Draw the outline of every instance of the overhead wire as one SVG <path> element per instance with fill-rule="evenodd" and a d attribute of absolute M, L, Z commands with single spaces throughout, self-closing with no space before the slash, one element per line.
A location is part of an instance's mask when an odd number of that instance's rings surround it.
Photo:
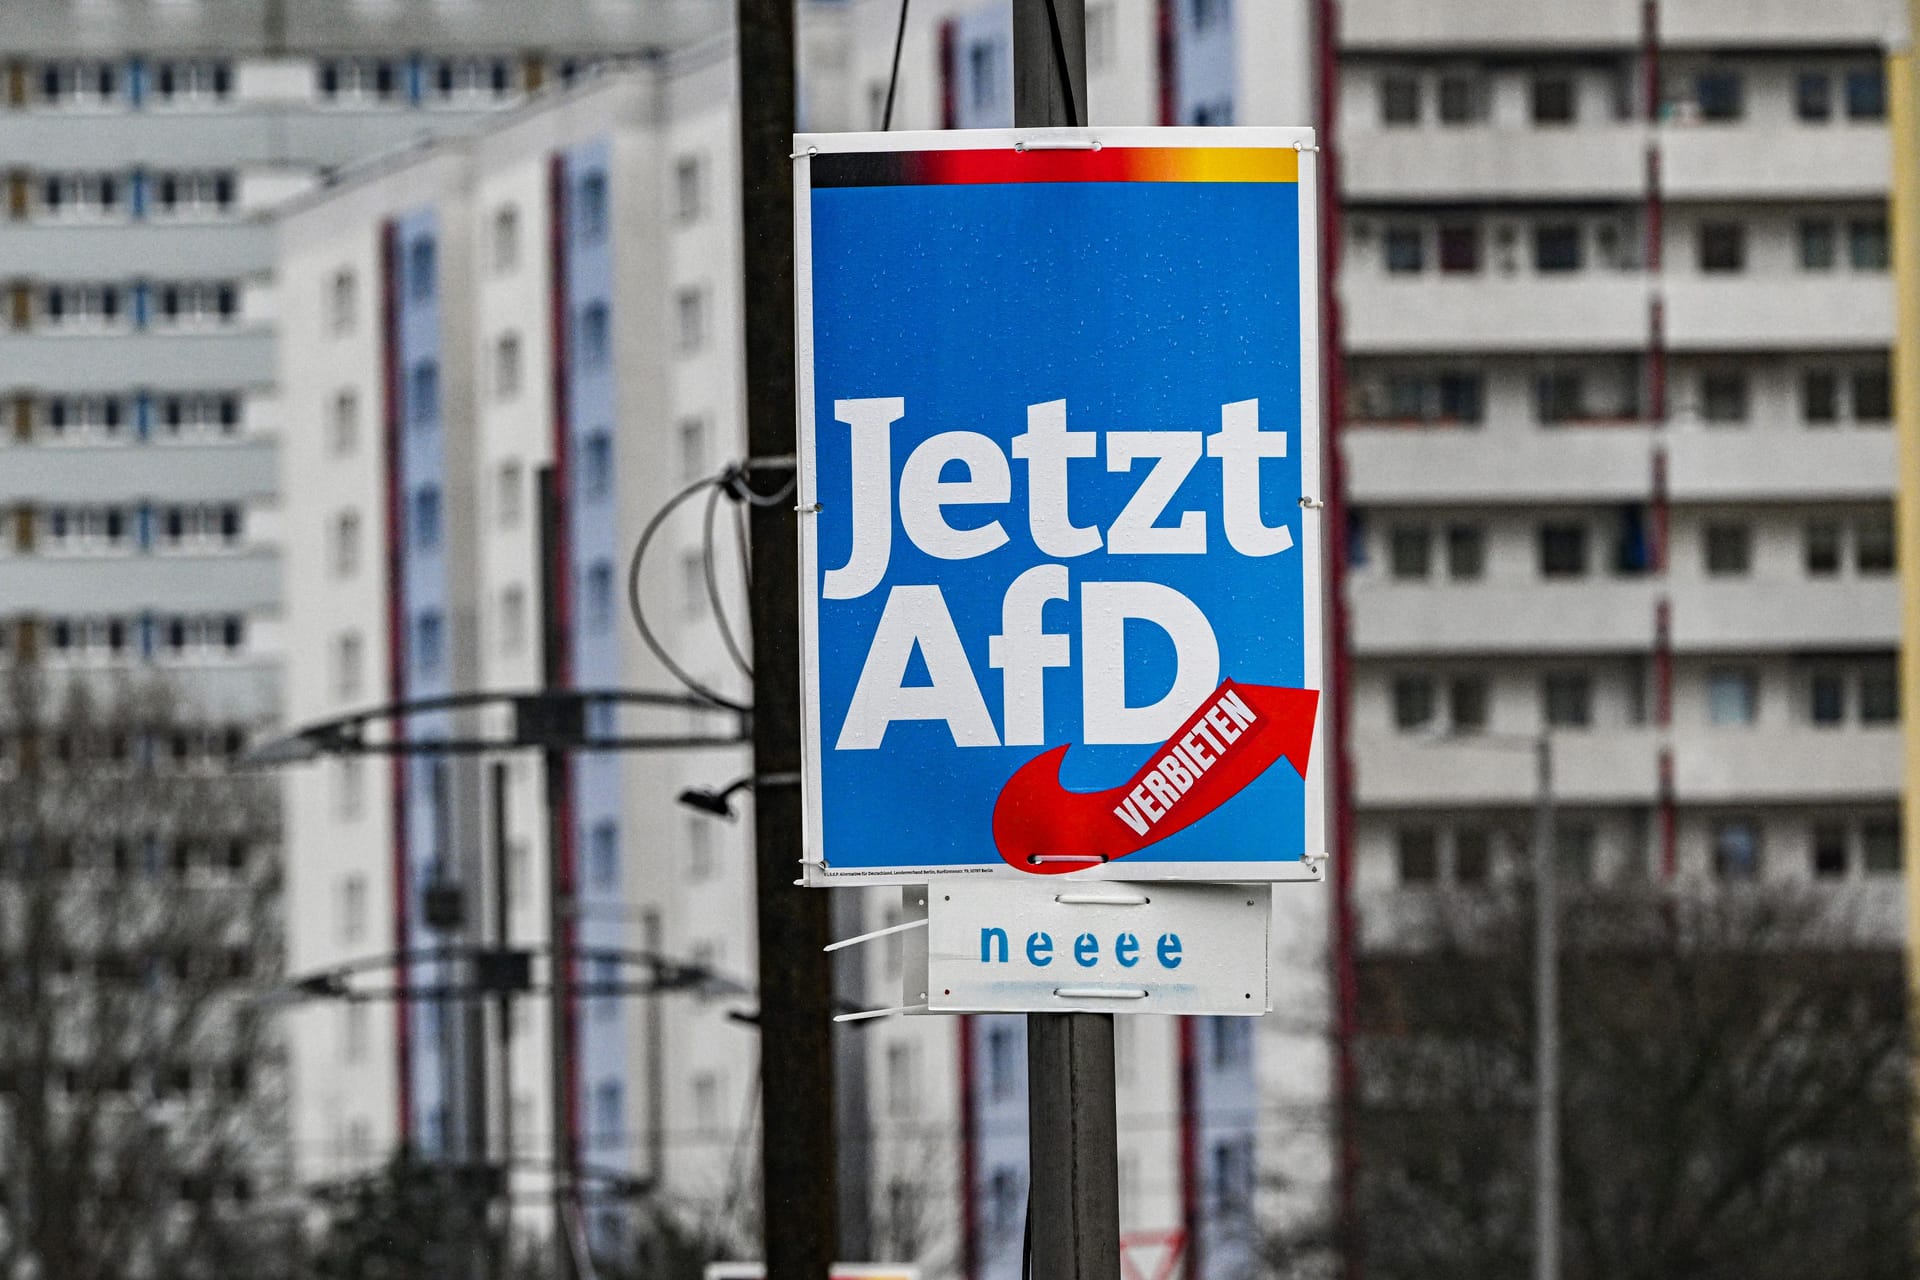
<path fill-rule="evenodd" d="M 901 0 L 892 64 L 881 127 L 882 131 L 890 131 L 899 79 L 902 52 L 911 0 Z"/>
<path fill-rule="evenodd" d="M 628 601 L 631 614 L 643 641 L 655 657 L 689 691 L 714 703 L 716 707 L 739 712 L 750 711 L 748 705 L 719 692 L 695 677 L 677 662 L 658 639 L 647 622 L 640 587 L 641 573 L 649 545 L 669 515 L 682 504 L 706 488 L 721 484 L 723 476 L 710 476 L 691 483 L 680 490 L 655 513 L 643 530 L 630 561 L 628 576 Z"/>
<path fill-rule="evenodd" d="M 747 679 L 753 679 L 753 669 L 734 633 L 719 586 L 715 565 L 714 518 L 725 486 L 716 484 L 709 493 L 703 519 L 702 559 L 703 573 L 708 598 L 724 647 L 734 664 Z"/>

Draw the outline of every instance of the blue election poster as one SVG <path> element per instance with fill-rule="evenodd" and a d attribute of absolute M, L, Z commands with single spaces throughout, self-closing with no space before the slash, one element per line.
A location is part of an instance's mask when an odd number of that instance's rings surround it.
<path fill-rule="evenodd" d="M 907 882 L 952 875 L 1256 881 L 1311 877 L 1324 850 L 1322 799 L 1320 434 L 1312 133 L 1300 129 L 1136 129 L 803 135 L 795 142 L 806 863 L 809 883 Z"/>

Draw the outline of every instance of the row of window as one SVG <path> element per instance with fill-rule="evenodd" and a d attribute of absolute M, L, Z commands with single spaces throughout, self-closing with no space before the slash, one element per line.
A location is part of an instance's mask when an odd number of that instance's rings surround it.
<path fill-rule="evenodd" d="M 1364 373 L 1348 385 L 1352 416 L 1359 421 L 1401 424 L 1477 425 L 1485 419 L 1487 375 L 1474 367 L 1457 367 L 1408 372 Z M 1629 360 L 1617 368 L 1588 370 L 1557 367 L 1532 375 L 1530 385 L 1533 419 L 1542 426 L 1624 422 L 1641 418 L 1644 406 L 1638 371 Z M 1893 386 L 1886 360 L 1802 368 L 1797 379 L 1797 405 L 1801 421 L 1812 427 L 1829 427 L 1848 421 L 1877 427 L 1891 423 Z M 1692 381 L 1691 396 L 1675 406 L 1675 415 L 1719 426 L 1749 422 L 1753 409 L 1752 374 L 1741 367 L 1707 367 Z"/>
<path fill-rule="evenodd" d="M 502 55 L 416 58 L 344 57 L 320 59 L 313 67 L 315 93 L 323 101 L 416 102 L 501 99 L 521 91 L 526 81 L 516 60 Z M 65 60 L 42 63 L 32 81 L 38 91 L 37 106 L 104 106 L 122 104 L 199 104 L 231 101 L 236 78 L 229 60 L 198 58 L 124 62 L 96 59 Z M 566 86 L 602 64 L 598 58 L 562 57 L 551 62 L 554 77 Z"/>
<path fill-rule="evenodd" d="M 155 506 L 53 506 L 37 509 L 35 535 L 30 547 L 16 544 L 16 549 L 50 553 L 82 553 L 130 549 L 234 547 L 242 542 L 244 534 L 244 508 L 233 504 L 171 504 Z"/>
<path fill-rule="evenodd" d="M 1896 667 L 1890 658 L 1832 659 L 1812 666 L 1797 679 L 1799 699 L 1808 723 L 1825 728 L 1845 725 L 1890 726 L 1899 720 L 1899 690 Z M 1435 675 L 1426 671 L 1396 675 L 1391 686 L 1393 724 L 1401 733 L 1471 735 L 1488 729 L 1491 679 L 1483 674 Z M 1759 721 L 1761 675 L 1754 666 L 1729 662 L 1706 672 L 1705 721 L 1712 726 L 1747 726 Z M 1546 672 L 1539 681 L 1540 722 L 1556 730 L 1585 730 L 1595 724 L 1595 679 L 1590 671 L 1565 669 Z"/>
<path fill-rule="evenodd" d="M 42 63 L 36 78 L 40 102 L 53 105 L 102 105 L 119 102 L 179 103 L 224 101 L 232 97 L 233 73 L 231 62 L 217 59 L 168 59 L 128 64 L 102 60 L 72 60 Z"/>
<path fill-rule="evenodd" d="M 126 396 L 104 395 L 52 395 L 36 400 L 18 397 L 11 402 L 11 436 L 18 442 L 73 443 L 118 443 L 133 439 L 179 440 L 230 437 L 239 433 L 242 417 L 242 398 L 234 392 L 143 393 Z"/>
<path fill-rule="evenodd" d="M 38 293 L 38 315 L 45 328 L 71 330 L 209 323 L 230 324 L 239 319 L 239 285 L 225 281 L 192 281 L 124 286 L 110 283 L 68 283 L 43 286 Z"/>
<path fill-rule="evenodd" d="M 224 213 L 233 210 L 237 202 L 238 181 L 231 170 L 145 172 L 85 171 L 40 174 L 32 189 L 39 202 L 33 214 L 45 219 L 70 219 L 189 216 Z"/>
<path fill-rule="evenodd" d="M 0 658 L 29 644 L 22 630 L 32 624 L 35 648 L 65 659 L 185 657 L 236 653 L 244 649 L 248 626 L 243 615 L 218 615 L 76 616 L 49 616 L 30 624 L 17 620 L 0 622 Z"/>
<path fill-rule="evenodd" d="M 1383 259 L 1385 270 L 1392 275 L 1418 274 L 1431 269 L 1447 275 L 1472 275 L 1488 269 L 1488 228 L 1482 219 L 1445 219 L 1436 223 L 1390 222 L 1384 230 Z M 1530 223 L 1526 235 L 1532 270 L 1542 274 L 1563 274 L 1586 270 L 1591 260 L 1606 270 L 1631 270 L 1643 265 L 1639 239 L 1618 221 L 1593 224 L 1550 216 Z M 1864 215 L 1846 219 L 1811 217 L 1797 221 L 1797 263 L 1804 272 L 1829 272 L 1842 265 L 1841 244 L 1845 245 L 1844 264 L 1853 271 L 1881 273 L 1890 268 L 1890 243 L 1884 215 Z M 1735 274 L 1747 271 L 1749 226 L 1741 221 L 1719 219 L 1700 222 L 1694 231 L 1697 269 L 1706 274 Z M 1519 268 L 1515 245 L 1518 223 L 1503 221 L 1492 229 L 1499 271 L 1510 274 Z"/>
<path fill-rule="evenodd" d="M 1414 823 L 1401 826 L 1395 833 L 1394 853 L 1398 884 L 1423 889 L 1445 884 L 1469 887 L 1487 886 L 1496 872 L 1496 855 L 1515 869 L 1529 864 L 1533 853 L 1526 836 L 1511 828 L 1497 831 L 1483 824 Z M 1816 880 L 1893 876 L 1901 872 L 1901 824 L 1896 814 L 1815 820 L 1809 829 L 1805 846 L 1808 876 Z M 1764 868 L 1764 839 L 1761 824 L 1751 817 L 1726 817 L 1713 822 L 1709 834 L 1712 871 L 1717 879 L 1735 881 L 1756 879 Z M 1557 878 L 1564 883 L 1588 884 L 1597 881 L 1598 829 L 1593 822 L 1562 817 L 1556 824 L 1554 849 Z M 1630 869 L 1637 875 L 1645 871 L 1641 865 Z"/>
<path fill-rule="evenodd" d="M 1437 123 L 1457 126 L 1484 123 L 1490 116 L 1493 76 L 1480 68 L 1453 68 L 1425 76 L 1412 71 L 1392 70 L 1381 73 L 1377 82 L 1379 119 L 1389 128 L 1420 125 L 1430 110 Z M 1805 124 L 1835 121 L 1876 122 L 1886 119 L 1887 101 L 1884 71 L 1876 62 L 1839 69 L 1811 67 L 1796 74 L 1793 83 L 1794 115 Z M 1709 68 L 1686 78 L 1671 79 L 1662 91 L 1662 119 L 1722 123 L 1743 120 L 1747 109 L 1746 75 L 1737 68 Z M 1526 86 L 1527 118 L 1534 126 L 1553 127 L 1580 123 L 1582 77 L 1572 69 L 1542 68 L 1533 72 Z M 1634 110 L 1631 75 L 1623 66 L 1607 79 L 1607 117 L 1616 122 L 1631 119 Z"/>
<path fill-rule="evenodd" d="M 1443 569 L 1446 579 L 1471 581 L 1483 577 L 1486 559 L 1484 526 L 1476 523 L 1398 521 L 1388 529 L 1388 574 L 1401 581 L 1430 581 Z M 1803 568 L 1810 578 L 1838 577 L 1846 566 L 1861 576 L 1887 576 L 1897 569 L 1897 542 L 1891 516 L 1878 512 L 1848 520 L 1825 514 L 1808 519 L 1802 528 Z M 1543 580 L 1586 577 L 1593 567 L 1593 528 L 1589 522 L 1545 519 L 1535 526 L 1536 571 Z M 1752 572 L 1754 535 L 1751 523 L 1729 518 L 1706 521 L 1700 540 L 1702 570 L 1710 577 L 1742 577 Z M 1622 509 L 1612 540 L 1611 568 L 1614 573 L 1640 573 L 1653 566 L 1644 508 L 1634 506 Z"/>

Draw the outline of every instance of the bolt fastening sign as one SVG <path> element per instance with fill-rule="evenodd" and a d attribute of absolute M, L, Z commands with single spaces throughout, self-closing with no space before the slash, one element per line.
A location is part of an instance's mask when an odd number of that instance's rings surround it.
<path fill-rule="evenodd" d="M 1041 878 L 1248 881 L 1312 878 L 1324 849 L 1320 474 L 1313 142 L 1310 130 L 1248 128 L 982 131 L 799 136 L 795 144 L 805 860 L 808 883 L 919 882 L 960 875 Z"/>

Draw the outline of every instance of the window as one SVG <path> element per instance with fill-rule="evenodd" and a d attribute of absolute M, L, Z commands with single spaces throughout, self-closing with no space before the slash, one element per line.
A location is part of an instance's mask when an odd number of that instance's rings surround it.
<path fill-rule="evenodd" d="M 617 888 L 619 876 L 619 834 L 617 824 L 611 820 L 601 820 L 592 827 L 589 838 L 588 865 L 590 882 L 597 892 L 611 892 Z"/>
<path fill-rule="evenodd" d="M 594 1111 L 590 1144 L 605 1150 L 617 1150 L 624 1145 L 623 1103 L 623 1086 L 619 1080 L 601 1080 L 594 1088 Z M 610 999 L 601 1001 L 601 1008 L 609 1012 L 617 1009 L 617 1003 Z"/>
<path fill-rule="evenodd" d="M 523 467 L 517 459 L 510 459 L 501 463 L 496 474 L 495 487 L 496 520 L 501 529 L 510 529 L 515 527 L 521 522 L 524 502 Z"/>
<path fill-rule="evenodd" d="M 675 215 L 681 223 L 692 223 L 700 217 L 703 207 L 703 168 L 699 156 L 685 155 L 676 160 L 674 189 L 675 193 Z"/>
<path fill-rule="evenodd" d="M 437 486 L 427 485 L 417 489 L 413 499 L 411 540 L 416 549 L 426 551 L 438 548 L 442 540 L 441 495 Z"/>
<path fill-rule="evenodd" d="M 997 40 L 983 39 L 970 42 L 967 52 L 968 76 L 970 87 L 969 101 L 973 111 L 977 113 L 991 111 L 999 98 L 997 70 L 999 49 Z"/>
<path fill-rule="evenodd" d="M 496 398 L 507 401 L 520 395 L 522 377 L 521 358 L 521 342 L 517 334 L 509 333 L 499 337 L 495 344 L 494 367 L 494 391 Z"/>
<path fill-rule="evenodd" d="M 1579 227 L 1574 224 L 1545 224 L 1534 229 L 1534 264 L 1537 271 L 1546 273 L 1578 271 L 1582 265 L 1582 241 Z"/>
<path fill-rule="evenodd" d="M 491 255 L 493 270 L 500 275 L 516 270 L 519 262 L 519 215 L 516 207 L 512 205 L 502 205 L 494 211 L 491 230 Z"/>
<path fill-rule="evenodd" d="M 1450 729 L 1456 733 L 1478 732 L 1486 727 L 1488 714 L 1488 691 L 1486 679 L 1480 676 L 1457 676 L 1448 681 L 1448 708 Z"/>
<path fill-rule="evenodd" d="M 1856 527 L 1855 554 L 1855 568 L 1862 575 L 1892 574 L 1896 567 L 1896 549 L 1893 525 L 1890 516 L 1877 516 L 1862 519 Z"/>
<path fill-rule="evenodd" d="M 1487 98 L 1484 82 L 1478 77 L 1468 73 L 1452 73 L 1441 75 L 1438 85 L 1438 116 L 1441 123 L 1452 125 L 1475 123 L 1485 119 L 1487 112 Z"/>
<path fill-rule="evenodd" d="M 1813 875 L 1817 878 L 1838 878 L 1846 876 L 1848 860 L 1848 831 L 1845 825 L 1838 823 L 1821 823 L 1814 826 L 1811 833 L 1811 863 Z"/>
<path fill-rule="evenodd" d="M 407 272 L 409 295 L 416 300 L 426 300 L 433 298 L 436 282 L 436 248 L 432 237 L 423 235 L 414 239 L 409 248 Z"/>
<path fill-rule="evenodd" d="M 1575 83 L 1571 75 L 1563 73 L 1547 73 L 1534 76 L 1531 87 L 1531 117 L 1535 125 L 1556 125 L 1573 123 L 1576 115 Z"/>
<path fill-rule="evenodd" d="M 917 1103 L 911 1045 L 896 1043 L 888 1046 L 886 1052 L 887 1107 L 890 1114 L 897 1117 L 913 1116 L 917 1108 Z"/>
<path fill-rule="evenodd" d="M 1812 723 L 1819 726 L 1832 726 L 1844 723 L 1847 716 L 1847 697 L 1846 682 L 1842 673 L 1830 669 L 1813 672 L 1809 679 L 1809 717 Z"/>
<path fill-rule="evenodd" d="M 1540 571 L 1542 576 L 1552 578 L 1576 577 L 1585 575 L 1588 570 L 1588 529 L 1582 524 L 1550 522 L 1540 526 L 1538 537 Z"/>
<path fill-rule="evenodd" d="M 1089 70 L 1096 72 L 1108 70 L 1113 62 L 1115 31 L 1115 15 L 1112 0 L 1094 0 L 1087 5 L 1085 37 Z"/>
<path fill-rule="evenodd" d="M 1831 270 L 1836 264 L 1836 248 L 1834 227 L 1831 222 L 1816 220 L 1802 220 L 1799 224 L 1799 255 L 1800 265 L 1803 270 Z"/>
<path fill-rule="evenodd" d="M 1534 399 L 1536 419 L 1543 424 L 1576 421 L 1586 416 L 1585 407 L 1585 379 L 1579 372 L 1555 371 L 1538 375 L 1534 382 Z"/>
<path fill-rule="evenodd" d="M 1717 726 L 1754 724 L 1757 712 L 1757 675 L 1749 668 L 1717 668 L 1708 673 L 1707 699 L 1709 723 Z"/>
<path fill-rule="evenodd" d="M 593 630 L 604 630 L 611 627 L 614 614 L 614 577 L 612 564 L 605 560 L 596 560 L 587 568 L 585 588 L 586 622 Z"/>
<path fill-rule="evenodd" d="M 1020 1077 L 1019 1065 L 1014 1032 L 1005 1025 L 991 1026 L 987 1033 L 987 1080 L 990 1096 L 998 1101 L 1014 1096 Z"/>
<path fill-rule="evenodd" d="M 359 569 L 361 519 L 356 511 L 344 511 L 336 517 L 333 541 L 333 569 L 336 576 L 343 578 L 353 576 Z"/>
<path fill-rule="evenodd" d="M 582 496 L 589 500 L 603 499 L 611 493 L 613 486 L 613 460 L 611 435 L 607 429 L 601 428 L 588 433 L 583 442 L 582 450 L 581 483 Z"/>
<path fill-rule="evenodd" d="M 1889 371 L 1884 367 L 1856 370 L 1850 376 L 1853 416 L 1858 423 L 1886 423 L 1892 418 L 1891 383 Z"/>
<path fill-rule="evenodd" d="M 1592 709 L 1592 687 L 1590 675 L 1583 672 L 1551 672 L 1543 678 L 1544 719 L 1550 728 L 1585 728 L 1590 726 Z"/>
<path fill-rule="evenodd" d="M 437 420 L 439 412 L 439 381 L 437 364 L 429 359 L 418 363 L 413 367 L 409 380 L 409 392 L 408 419 L 417 426 L 431 425 Z"/>
<path fill-rule="evenodd" d="M 1227 21 L 1229 0 L 1190 0 L 1193 27 L 1195 31 L 1205 31 L 1218 26 Z"/>
<path fill-rule="evenodd" d="M 1484 532 L 1479 525 L 1455 524 L 1449 526 L 1446 533 L 1446 548 L 1448 575 L 1457 580 L 1476 580 L 1483 576 L 1485 559 Z"/>
<path fill-rule="evenodd" d="M 1863 664 L 1860 673 L 1860 719 L 1864 725 L 1888 725 L 1896 723 L 1899 717 L 1899 685 L 1897 667 L 1890 661 L 1870 661 Z"/>
<path fill-rule="evenodd" d="M 1721 122 L 1739 120 L 1743 114 L 1744 102 L 1743 82 L 1739 73 L 1729 70 L 1714 70 L 1701 73 L 1695 77 L 1695 100 L 1700 119 L 1704 121 Z"/>
<path fill-rule="evenodd" d="M 1836 423 L 1839 418 L 1839 380 L 1837 374 L 1829 370 L 1809 370 L 1801 376 L 1801 405 L 1803 420 L 1809 424 L 1822 425 Z"/>
<path fill-rule="evenodd" d="M 368 898 L 366 877 L 359 873 L 348 873 L 342 877 L 339 883 L 338 931 L 341 942 L 349 944 L 361 941 L 366 935 Z"/>
<path fill-rule="evenodd" d="M 1401 226 L 1387 228 L 1385 240 L 1386 265 L 1389 272 L 1396 274 L 1418 273 L 1424 269 L 1424 241 L 1421 231 L 1416 227 Z"/>
<path fill-rule="evenodd" d="M 688 288 L 680 291 L 676 298 L 677 344 L 680 351 L 686 353 L 697 351 L 704 346 L 706 338 L 706 309 L 704 292 L 698 288 Z"/>
<path fill-rule="evenodd" d="M 1715 873 L 1719 878 L 1729 880 L 1749 880 L 1757 877 L 1761 863 L 1760 835 L 1757 824 L 1750 820 L 1723 820 L 1713 827 L 1712 842 Z"/>
<path fill-rule="evenodd" d="M 1748 381 L 1744 373 L 1737 371 L 1709 371 L 1701 376 L 1701 417 L 1704 422 L 1721 424 L 1746 422 L 1749 412 Z"/>
<path fill-rule="evenodd" d="M 1883 69 L 1875 65 L 1849 70 L 1845 75 L 1845 100 L 1847 117 L 1852 120 L 1880 120 L 1886 117 L 1886 95 Z"/>
<path fill-rule="evenodd" d="M 1839 573 L 1841 558 L 1841 528 L 1838 522 L 1825 519 L 1816 519 L 1808 522 L 1805 529 L 1804 544 L 1804 562 L 1808 576 L 1822 577 L 1835 576 Z"/>
<path fill-rule="evenodd" d="M 363 683 L 364 647 L 362 638 L 356 633 L 349 632 L 336 636 L 334 659 L 334 685 L 336 697 L 343 702 L 360 698 Z"/>
<path fill-rule="evenodd" d="M 1597 831 L 1591 822 L 1565 821 L 1558 824 L 1555 831 L 1555 868 L 1561 880 L 1578 884 L 1591 883 L 1594 878 L 1597 844 Z"/>
<path fill-rule="evenodd" d="M 1457 884 L 1468 885 L 1485 884 L 1489 878 L 1491 863 L 1491 842 L 1489 832 L 1484 828 L 1467 826 L 1456 829 L 1454 836 L 1454 879 Z"/>
<path fill-rule="evenodd" d="M 527 631 L 527 598 L 525 588 L 517 584 L 506 587 L 501 591 L 498 630 L 499 648 L 503 656 L 515 656 L 524 651 Z"/>
<path fill-rule="evenodd" d="M 697 417 L 681 419 L 678 430 L 680 469 L 680 476 L 683 483 L 691 483 L 708 475 L 708 464 L 706 456 L 706 433 L 704 420 Z"/>
<path fill-rule="evenodd" d="M 1745 523 L 1722 522 L 1709 522 L 1703 530 L 1704 567 L 1708 576 L 1744 576 L 1751 570 L 1751 527 Z"/>
<path fill-rule="evenodd" d="M 1884 218 L 1852 219 L 1848 225 L 1848 248 L 1850 265 L 1857 271 L 1885 271 L 1889 264 L 1889 248 L 1887 224 Z"/>
<path fill-rule="evenodd" d="M 580 313 L 579 360 L 584 368 L 596 369 L 605 367 L 610 359 L 610 326 L 608 305 L 602 301 L 595 301 L 585 306 Z"/>
<path fill-rule="evenodd" d="M 437 673 L 444 663 L 444 625 L 442 617 L 438 612 L 429 610 L 421 613 L 416 620 L 414 632 L 415 648 L 414 656 L 418 669 L 424 673 Z"/>
<path fill-rule="evenodd" d="M 1745 270 L 1745 229 L 1742 224 L 1726 222 L 1704 222 L 1698 227 L 1698 251 L 1700 270 L 1709 273 L 1737 273 Z"/>
<path fill-rule="evenodd" d="M 715 1130 L 720 1126 L 719 1083 L 714 1073 L 704 1072 L 696 1075 L 693 1081 L 693 1121 L 696 1128 L 705 1131 Z"/>
<path fill-rule="evenodd" d="M 696 882 L 708 880 L 714 873 L 715 867 L 713 836 L 713 824 L 710 818 L 700 815 L 689 815 L 685 829 L 688 854 L 689 876 Z"/>
<path fill-rule="evenodd" d="M 1901 829 L 1898 816 L 1892 817 L 1867 819 L 1861 825 L 1862 866 L 1868 875 L 1897 875 L 1901 869 Z"/>
<path fill-rule="evenodd" d="M 607 178 L 604 172 L 596 171 L 587 174 L 580 180 L 577 190 L 579 204 L 576 220 L 577 231 L 582 241 L 588 244 L 595 244 L 605 240 L 608 230 L 608 191 Z"/>
<path fill-rule="evenodd" d="M 1439 879 L 1439 864 L 1438 847 L 1435 829 L 1428 826 L 1402 827 L 1398 833 L 1397 858 L 1399 881 L 1403 884 L 1433 884 Z"/>
<path fill-rule="evenodd" d="M 1392 576 L 1399 579 L 1426 579 L 1431 570 L 1431 538 L 1429 529 L 1423 525 L 1398 525 L 1390 532 L 1390 564 Z"/>
<path fill-rule="evenodd" d="M 1797 118 L 1803 121 L 1824 121 L 1830 118 L 1832 110 L 1832 78 L 1824 72 L 1803 72 L 1795 78 L 1795 108 Z"/>
<path fill-rule="evenodd" d="M 1437 380 L 1439 399 L 1439 416 L 1442 421 L 1464 423 L 1478 423 L 1482 418 L 1482 377 L 1472 373 L 1442 373 Z"/>
<path fill-rule="evenodd" d="M 1420 86 L 1417 77 L 1405 74 L 1386 74 L 1379 80 L 1381 120 L 1387 126 L 1402 126 L 1418 124 L 1420 115 Z"/>
<path fill-rule="evenodd" d="M 1441 226 L 1438 239 L 1438 269 L 1444 273 L 1477 273 L 1481 268 L 1481 238 L 1479 226 L 1473 224 L 1455 224 Z"/>
<path fill-rule="evenodd" d="M 1425 675 L 1401 675 L 1394 679 L 1392 689 L 1394 722 L 1398 729 L 1409 730 L 1423 727 L 1432 721 L 1434 713 L 1434 690 L 1432 680 Z"/>

